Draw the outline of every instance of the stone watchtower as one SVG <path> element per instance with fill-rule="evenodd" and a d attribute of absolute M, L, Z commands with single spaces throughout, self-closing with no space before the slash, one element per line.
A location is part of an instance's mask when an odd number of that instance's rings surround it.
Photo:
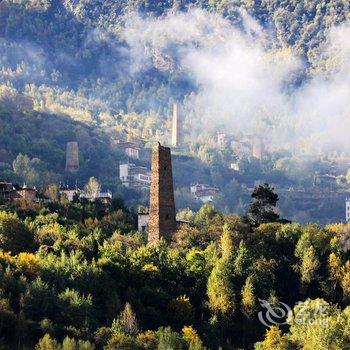
<path fill-rule="evenodd" d="M 73 173 L 78 171 L 79 169 L 79 162 L 78 143 L 76 142 L 68 142 L 66 146 L 66 162 L 65 171 Z"/>
<path fill-rule="evenodd" d="M 177 103 L 174 103 L 173 106 L 172 130 L 172 146 L 175 147 L 182 147 L 184 142 L 183 127 L 183 121 L 181 112 L 180 107 Z"/>
<path fill-rule="evenodd" d="M 166 241 L 170 241 L 177 227 L 176 218 L 174 199 L 172 169 L 170 148 L 161 146 L 160 143 L 153 149 L 152 154 L 151 182 L 150 197 L 149 225 L 148 238 L 148 243 L 156 243 L 162 236 Z"/>

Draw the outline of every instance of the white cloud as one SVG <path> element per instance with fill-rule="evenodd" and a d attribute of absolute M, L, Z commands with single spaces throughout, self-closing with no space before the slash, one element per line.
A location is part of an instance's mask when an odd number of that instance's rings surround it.
<path fill-rule="evenodd" d="M 311 80 L 289 93 L 285 86 L 298 71 L 304 69 L 300 59 L 288 48 L 276 48 L 274 40 L 248 14 L 242 13 L 243 29 L 238 29 L 219 15 L 193 8 L 185 13 L 168 14 L 160 18 L 142 18 L 135 14 L 129 15 L 122 35 L 129 45 L 134 64 L 133 70 L 143 69 L 154 64 L 154 55 L 159 52 L 166 61 L 174 62 L 197 83 L 198 92 L 187 100 L 190 108 L 198 116 L 202 118 L 208 127 L 224 124 L 226 129 L 233 132 L 242 131 L 248 133 L 260 132 L 276 143 L 288 144 L 295 148 L 301 144 L 305 144 L 309 151 L 317 151 L 334 143 L 346 148 L 349 144 L 347 133 L 349 128 L 350 72 L 350 27 L 346 25 L 332 29 L 327 40 L 324 44 L 320 58 L 325 61 L 325 67 L 332 67 L 332 75 L 327 75 L 316 71 Z"/>

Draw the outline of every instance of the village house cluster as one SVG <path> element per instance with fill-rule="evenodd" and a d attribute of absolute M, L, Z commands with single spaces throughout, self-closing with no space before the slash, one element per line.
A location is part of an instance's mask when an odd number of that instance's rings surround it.
<path fill-rule="evenodd" d="M 0 182 L 0 197 L 4 199 L 6 201 L 17 201 L 24 200 L 32 202 L 37 202 L 40 200 L 38 196 L 38 192 L 36 188 L 34 187 L 29 187 L 25 185 L 21 186 L 15 185 L 9 182 Z"/>
<path fill-rule="evenodd" d="M 70 202 L 74 201 L 76 199 L 85 199 L 90 201 L 93 202 L 97 200 L 101 201 L 104 204 L 109 205 L 113 199 L 112 192 L 108 191 L 104 192 L 100 192 L 93 194 L 88 193 L 84 191 L 77 187 L 73 187 L 61 185 L 59 188 L 59 193 L 62 197 L 62 195 L 66 196 L 67 200 Z"/>
<path fill-rule="evenodd" d="M 139 140 L 118 140 L 114 146 L 125 154 L 125 160 L 119 164 L 119 178 L 123 186 L 141 192 L 152 192 L 152 177 L 156 173 L 148 168 L 149 160 L 149 149 L 143 148 L 143 142 Z M 227 165 L 232 172 L 240 172 L 240 159 L 244 157 L 253 157 L 263 161 L 266 157 L 265 140 L 260 135 L 234 135 L 222 131 L 217 133 L 212 140 L 218 149 L 224 151 L 229 151 L 234 155 Z M 12 202 L 24 200 L 31 202 L 50 201 L 41 190 L 34 187 L 15 185 L 9 182 L 0 182 L 0 198 Z M 184 123 L 183 114 L 179 104 L 174 103 L 173 108 L 171 138 L 169 142 L 173 150 L 180 155 L 185 152 Z M 100 201 L 106 205 L 111 204 L 113 194 L 109 191 L 91 194 L 75 186 L 59 185 L 58 196 L 65 196 L 71 202 L 76 199 L 85 199 L 89 201 Z M 203 203 L 212 203 L 220 192 L 218 187 L 210 184 L 194 182 L 188 190 L 194 200 Z M 79 147 L 77 141 L 71 141 L 66 143 L 66 153 L 65 172 L 75 175 L 80 170 L 79 158 Z M 316 171 L 314 177 L 314 188 L 328 189 L 331 193 L 336 187 L 336 172 L 324 173 Z M 139 231 L 148 231 L 148 213 L 140 213 L 139 218 Z M 350 223 L 350 199 L 346 199 L 346 221 Z M 252 184 L 241 183 L 242 188 L 250 191 Z M 264 180 L 254 180 L 254 187 Z M 280 192 L 295 190 L 293 189 L 279 189 Z"/>
<path fill-rule="evenodd" d="M 220 189 L 214 186 L 210 186 L 206 184 L 195 184 L 190 187 L 191 194 L 192 194 L 194 198 L 204 203 L 212 202 L 214 198 L 214 196 L 218 194 Z"/>
<path fill-rule="evenodd" d="M 146 167 L 142 166 L 138 166 L 132 163 L 119 164 L 119 177 L 122 183 L 125 187 L 132 188 L 136 190 L 149 190 L 151 183 L 151 173 Z"/>
<path fill-rule="evenodd" d="M 264 140 L 258 135 L 248 135 L 244 137 L 235 136 L 231 134 L 228 134 L 224 132 L 217 132 L 217 146 L 222 150 L 223 150 L 229 147 L 238 157 L 248 156 L 252 156 L 258 159 L 263 159 L 265 151 Z M 236 163 L 232 163 L 229 167 L 235 170 L 240 170 L 234 168 L 238 165 L 233 165 Z"/>
<path fill-rule="evenodd" d="M 140 157 L 140 144 L 139 142 L 135 142 L 118 140 L 117 144 L 116 145 L 118 149 L 122 150 L 125 154 L 127 156 L 132 159 L 139 159 Z"/>
<path fill-rule="evenodd" d="M 8 182 L 0 182 L 0 198 L 7 202 L 14 202 L 23 201 L 36 203 L 45 202 L 49 202 L 50 198 L 44 194 L 46 192 L 42 189 L 38 189 L 35 187 L 29 187 L 25 185 L 21 186 Z M 101 201 L 103 204 L 108 205 L 110 204 L 113 198 L 111 191 L 103 192 L 99 192 L 93 195 L 86 192 L 82 190 L 77 187 L 64 186 L 59 186 L 58 191 L 58 196 L 65 196 L 70 203 L 75 200 L 84 199 L 93 202 L 97 200 Z"/>
<path fill-rule="evenodd" d="M 116 147 L 124 152 L 128 159 L 129 160 L 119 164 L 119 178 L 121 182 L 125 187 L 133 189 L 137 191 L 149 191 L 151 186 L 151 171 L 145 166 L 135 164 L 134 162 L 140 159 L 141 146 L 139 141 L 126 141 L 120 140 L 116 143 Z M 172 149 L 179 151 L 185 147 L 183 127 L 183 116 L 180 105 L 174 102 L 173 107 L 171 140 Z M 194 184 L 189 189 L 190 192 L 195 200 L 205 203 L 213 201 L 215 195 L 219 193 L 219 188 L 206 184 Z"/>
<path fill-rule="evenodd" d="M 346 222 L 350 222 L 350 198 L 346 198 L 345 204 L 346 208 Z"/>
<path fill-rule="evenodd" d="M 151 173 L 146 167 L 142 166 L 138 166 L 132 163 L 119 164 L 119 177 L 123 185 L 126 187 L 134 189 L 138 191 L 149 191 L 151 184 Z M 205 203 L 212 202 L 215 196 L 220 192 L 218 187 L 207 185 L 209 184 L 195 184 L 190 186 L 190 192 L 195 200 Z"/>

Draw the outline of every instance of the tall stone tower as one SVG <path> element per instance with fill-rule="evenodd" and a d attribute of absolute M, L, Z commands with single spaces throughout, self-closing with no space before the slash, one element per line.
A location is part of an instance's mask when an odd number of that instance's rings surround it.
<path fill-rule="evenodd" d="M 159 142 L 158 145 L 153 149 L 152 154 L 151 184 L 150 195 L 149 229 L 148 234 L 148 243 L 155 243 L 162 237 L 169 242 L 177 226 L 176 221 L 174 198 L 173 183 L 171 157 L 170 148 L 161 146 Z"/>
<path fill-rule="evenodd" d="M 76 142 L 68 142 L 66 146 L 66 162 L 65 171 L 68 172 L 77 172 L 79 169 L 79 162 L 78 147 L 78 143 Z"/>
<path fill-rule="evenodd" d="M 183 134 L 183 122 L 180 107 L 177 103 L 174 103 L 173 106 L 172 130 L 172 146 L 175 147 L 179 147 L 183 146 L 184 139 Z"/>

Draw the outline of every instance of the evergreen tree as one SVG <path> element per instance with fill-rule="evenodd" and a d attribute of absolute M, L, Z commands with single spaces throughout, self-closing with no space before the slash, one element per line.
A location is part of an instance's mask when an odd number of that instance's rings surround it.
<path fill-rule="evenodd" d="M 231 274 L 230 261 L 220 257 L 217 261 L 209 277 L 208 282 L 207 289 L 207 293 L 209 300 L 209 307 L 214 313 L 223 315 L 227 316 L 233 313 L 235 309 L 235 295 L 232 284 L 231 279 Z"/>
<path fill-rule="evenodd" d="M 248 277 L 246 280 L 241 292 L 243 313 L 244 312 L 248 317 L 251 317 L 254 311 L 256 303 L 256 299 L 254 291 L 254 288 L 251 277 Z"/>
<path fill-rule="evenodd" d="M 116 331 L 120 331 L 130 335 L 135 335 L 137 334 L 139 330 L 138 325 L 136 318 L 136 316 L 132 309 L 131 305 L 128 303 L 126 303 L 124 308 L 117 318 L 113 323 L 112 328 Z"/>
<path fill-rule="evenodd" d="M 221 238 L 221 247 L 222 259 L 230 261 L 233 256 L 233 250 L 234 248 L 232 239 L 232 235 L 229 228 L 228 224 L 224 224 L 223 231 Z"/>
<path fill-rule="evenodd" d="M 306 251 L 303 256 L 302 258 L 300 271 L 301 275 L 301 281 L 304 283 L 309 284 L 313 280 L 316 278 L 316 274 L 317 270 L 320 266 L 320 263 L 316 255 L 315 250 L 311 245 Z"/>
<path fill-rule="evenodd" d="M 266 182 L 264 185 L 260 185 L 254 188 L 254 190 L 251 196 L 253 200 L 246 215 L 245 219 L 253 226 L 258 226 L 263 223 L 273 222 L 277 222 L 281 221 L 279 214 L 277 212 L 276 205 L 278 200 L 278 194 L 274 193 L 274 189 L 270 187 Z"/>
<path fill-rule="evenodd" d="M 45 336 L 41 339 L 39 341 L 35 348 L 35 350 L 60 350 L 62 349 L 60 345 L 56 340 L 51 338 L 49 334 L 45 334 Z"/>

